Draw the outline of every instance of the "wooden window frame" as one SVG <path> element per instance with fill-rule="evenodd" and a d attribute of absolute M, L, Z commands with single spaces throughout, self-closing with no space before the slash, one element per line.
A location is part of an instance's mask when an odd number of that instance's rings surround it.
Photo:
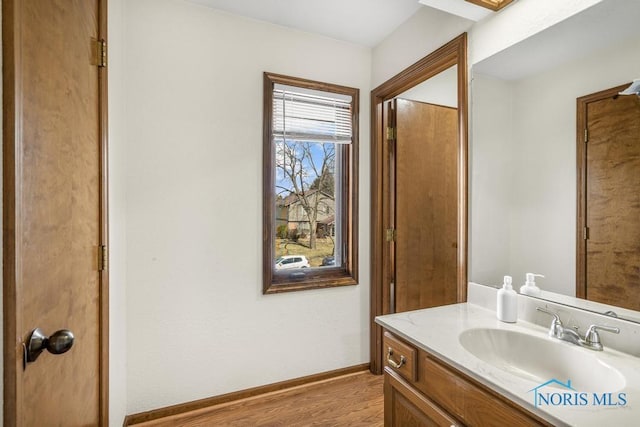
<path fill-rule="evenodd" d="M 358 199 L 357 195 L 358 183 L 359 133 L 358 129 L 359 115 L 359 89 L 266 72 L 263 75 L 263 245 L 263 294 L 269 294 L 332 287 L 358 285 Z M 343 146 L 342 163 L 341 209 L 342 223 L 335 226 L 342 227 L 342 259 L 340 264 L 333 268 L 309 269 L 304 278 L 297 280 L 274 274 L 275 205 L 275 146 L 272 136 L 273 132 L 272 125 L 273 108 L 272 106 L 274 84 L 279 84 L 352 96 L 352 143 Z"/>

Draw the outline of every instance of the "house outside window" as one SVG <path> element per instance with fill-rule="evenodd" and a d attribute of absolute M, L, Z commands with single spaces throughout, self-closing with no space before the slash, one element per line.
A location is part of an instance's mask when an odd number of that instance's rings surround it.
<path fill-rule="evenodd" d="M 358 89 L 273 74 L 264 73 L 264 147 L 263 200 L 264 204 L 263 237 L 263 292 L 268 293 L 357 284 L 357 197 L 354 191 L 357 187 L 358 121 Z M 295 268 L 281 268 L 282 260 L 302 256 L 303 262 L 295 263 Z"/>

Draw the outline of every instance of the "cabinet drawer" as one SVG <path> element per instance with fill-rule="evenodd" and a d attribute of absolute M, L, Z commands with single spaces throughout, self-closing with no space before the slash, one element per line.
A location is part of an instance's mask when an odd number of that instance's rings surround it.
<path fill-rule="evenodd" d="M 428 397 L 437 402 L 447 411 L 470 426 L 525 426 L 550 425 L 531 414 L 530 415 L 497 395 L 473 383 L 471 379 L 467 379 L 458 372 L 454 373 L 440 362 L 425 353 L 421 352 L 418 369 L 420 381 L 416 383 L 416 387 Z"/>
<path fill-rule="evenodd" d="M 417 350 L 413 347 L 401 341 L 386 331 L 383 338 L 385 365 L 401 375 L 409 381 L 417 381 L 417 369 L 416 365 L 417 359 Z"/>

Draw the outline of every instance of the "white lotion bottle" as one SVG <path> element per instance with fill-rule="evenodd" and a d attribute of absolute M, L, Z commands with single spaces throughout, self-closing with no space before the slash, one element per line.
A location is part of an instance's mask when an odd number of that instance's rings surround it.
<path fill-rule="evenodd" d="M 517 321 L 517 294 L 512 287 L 512 276 L 504 276 L 504 280 L 503 287 L 497 291 L 497 318 L 501 321 L 509 323 L 513 323 Z"/>
<path fill-rule="evenodd" d="M 526 280 L 524 285 L 520 289 L 520 293 L 526 295 L 537 297 L 541 296 L 541 290 L 537 286 L 535 282 L 535 277 L 544 277 L 544 275 L 531 273 L 526 273 Z"/>

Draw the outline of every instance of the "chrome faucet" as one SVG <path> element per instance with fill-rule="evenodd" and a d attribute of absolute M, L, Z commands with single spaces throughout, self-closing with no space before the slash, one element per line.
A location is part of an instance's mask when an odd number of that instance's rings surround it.
<path fill-rule="evenodd" d="M 553 319 L 549 331 L 549 337 L 573 343 L 579 345 L 581 339 L 578 333 L 571 329 L 565 329 L 558 314 L 552 312 L 540 307 L 537 307 L 537 310 L 546 314 L 553 316 Z"/>
<path fill-rule="evenodd" d="M 558 314 L 552 312 L 541 307 L 537 307 L 537 311 L 553 316 L 553 319 L 549 331 L 549 336 L 552 338 L 568 342 L 596 351 L 602 351 L 603 347 L 598 332 L 600 330 L 618 334 L 621 330 L 617 327 L 613 327 L 594 325 L 590 325 L 583 340 L 576 331 L 564 327 Z"/>

